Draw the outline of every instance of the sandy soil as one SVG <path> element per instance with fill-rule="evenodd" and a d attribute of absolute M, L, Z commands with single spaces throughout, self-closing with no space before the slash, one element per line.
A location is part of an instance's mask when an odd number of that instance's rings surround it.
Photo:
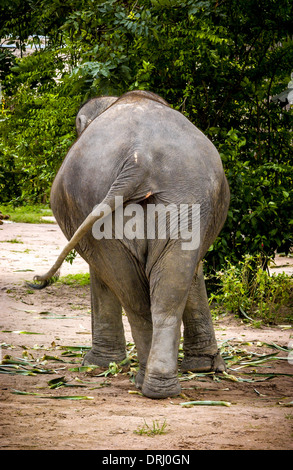
<path fill-rule="evenodd" d="M 56 284 L 44 290 L 33 292 L 24 285 L 24 280 L 31 280 L 35 274 L 47 271 L 65 243 L 65 239 L 56 224 L 41 224 L 35 225 L 5 222 L 0 228 L 0 337 L 2 361 L 7 357 L 24 359 L 46 372 L 27 375 L 0 373 L 0 449 L 5 450 L 43 450 L 47 449 L 66 450 L 157 450 L 209 450 L 292 449 L 293 428 L 292 396 L 293 359 L 289 361 L 288 352 L 263 345 L 273 343 L 286 348 L 293 336 L 292 329 L 285 325 L 254 329 L 249 325 L 227 315 L 215 321 L 216 335 L 220 346 L 226 344 L 229 351 L 255 352 L 261 355 L 277 353 L 274 360 L 267 360 L 259 365 L 228 371 L 231 376 L 204 376 L 182 381 L 182 395 L 161 400 L 151 400 L 137 393 L 127 368 L 115 376 L 98 376 L 100 369 L 86 372 L 69 370 L 80 366 L 81 358 L 62 355 L 65 346 L 91 346 L 89 286 L 77 287 Z M 73 264 L 63 263 L 62 274 L 88 272 L 88 267 L 82 259 L 76 258 Z M 230 406 L 202 406 L 184 407 L 179 404 L 190 400 L 229 401 Z M 156 422 L 159 427 L 166 422 L 165 434 L 153 436 L 137 433 L 146 423 L 151 429 Z M 48 381 L 63 376 L 68 386 L 49 388 Z M 292 259 L 280 258 L 276 263 L 288 272 L 292 272 Z M 68 400 L 51 398 L 77 395 L 92 397 L 86 400 Z M 124 317 L 127 340 L 132 341 L 128 320 Z M 33 395 L 15 395 L 14 390 L 31 393 Z M 256 373 L 273 374 L 271 378 Z M 11 243 L 15 239 L 22 243 Z M 239 381 L 246 378 L 248 382 Z"/>

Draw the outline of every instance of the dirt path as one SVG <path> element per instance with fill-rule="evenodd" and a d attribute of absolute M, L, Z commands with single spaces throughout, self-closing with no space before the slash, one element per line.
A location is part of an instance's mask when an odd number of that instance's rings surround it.
<path fill-rule="evenodd" d="M 69 347 L 78 346 L 89 347 L 91 343 L 89 286 L 75 287 L 55 284 L 42 291 L 30 291 L 24 284 L 24 280 L 31 280 L 34 274 L 46 272 L 66 242 L 57 225 L 4 223 L 0 228 L 0 339 L 3 364 L 2 371 L 12 371 L 16 364 L 7 365 L 7 359 L 21 358 L 25 364 L 14 370 L 14 374 L 0 373 L 0 449 L 27 449 L 104 450 L 125 449 L 166 450 L 261 449 L 292 449 L 293 423 L 292 407 L 287 406 L 292 400 L 293 359 L 289 361 L 287 351 L 264 345 L 273 343 L 286 348 L 293 334 L 286 324 L 271 328 L 265 327 L 257 329 L 227 316 L 216 321 L 217 341 L 225 350 L 226 357 L 238 354 L 243 363 L 251 353 L 277 355 L 261 363 L 235 370 L 239 363 L 227 371 L 231 376 L 182 376 L 182 396 L 159 400 L 151 400 L 138 394 L 130 379 L 130 371 L 126 369 L 115 376 L 97 376 L 102 370 L 84 371 L 69 370 L 80 367 L 81 357 L 69 356 Z M 78 257 L 72 265 L 64 263 L 61 274 L 88 272 L 87 265 Z M 204 406 L 182 407 L 180 403 L 193 400 L 225 401 L 231 406 Z M 154 437 L 136 432 L 146 424 L 151 428 L 156 424 L 160 427 L 166 422 L 165 433 Z M 57 378 L 68 386 L 50 389 L 48 382 Z M 92 398 L 86 400 L 52 399 L 79 395 Z M 289 259 L 280 259 L 278 264 L 283 264 L 290 273 L 291 268 Z M 132 341 L 130 329 L 124 316 L 127 340 Z M 14 390 L 31 393 L 32 395 L 14 394 Z M 20 371 L 33 373 L 33 375 L 21 375 Z M 16 240 L 22 243 L 11 243 Z"/>

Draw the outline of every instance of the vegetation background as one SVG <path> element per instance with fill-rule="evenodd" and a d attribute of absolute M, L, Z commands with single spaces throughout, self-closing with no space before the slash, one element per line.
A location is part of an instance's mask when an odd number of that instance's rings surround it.
<path fill-rule="evenodd" d="M 211 139 L 220 153 L 231 190 L 231 205 L 224 228 L 207 255 L 209 270 L 218 271 L 227 262 L 236 264 L 249 255 L 260 261 L 263 268 L 276 251 L 288 253 L 292 244 L 292 179 L 292 109 L 286 96 L 293 86 L 291 74 L 293 70 L 293 4 L 291 0 L 136 0 L 12 0 L 0 0 L 0 76 L 2 91 L 0 123 L 0 204 L 26 205 L 31 204 L 48 204 L 50 188 L 54 177 L 70 146 L 76 138 L 75 117 L 81 104 L 95 95 L 119 95 L 132 89 L 144 89 L 156 92 L 187 117 Z M 3 44 L 16 44 L 18 56 Z M 257 262 L 249 258 L 251 267 Z"/>

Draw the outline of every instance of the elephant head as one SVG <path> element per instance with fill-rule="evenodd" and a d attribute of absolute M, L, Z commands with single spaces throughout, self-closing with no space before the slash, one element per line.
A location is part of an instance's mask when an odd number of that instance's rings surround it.
<path fill-rule="evenodd" d="M 87 126 L 98 116 L 102 113 L 118 99 L 117 97 L 107 96 L 100 97 L 96 97 L 89 100 L 81 106 L 76 117 L 76 128 L 78 136 L 80 136 Z"/>

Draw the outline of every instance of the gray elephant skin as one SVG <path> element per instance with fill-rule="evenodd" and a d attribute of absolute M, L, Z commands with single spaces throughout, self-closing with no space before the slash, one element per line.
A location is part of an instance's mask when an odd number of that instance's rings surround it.
<path fill-rule="evenodd" d="M 79 137 L 69 151 L 54 181 L 51 191 L 51 206 L 56 220 L 69 241 L 50 270 L 45 274 L 34 278 L 44 286 L 60 267 L 66 256 L 74 248 L 88 262 L 90 271 L 92 324 L 92 347 L 84 359 L 84 364 L 94 364 L 105 367 L 111 362 L 120 362 L 127 355 L 122 319 L 122 307 L 126 313 L 136 346 L 140 368 L 136 376 L 136 385 L 146 397 L 159 398 L 174 396 L 181 392 L 178 377 L 178 353 L 182 323 L 184 328 L 182 371 L 224 371 L 225 364 L 218 351 L 203 275 L 202 261 L 207 251 L 218 235 L 226 219 L 230 197 L 229 189 L 219 154 L 213 144 L 181 113 L 173 109 L 158 95 L 144 91 L 131 91 L 119 97 L 103 97 L 90 100 L 79 111 L 76 122 Z M 115 224 L 115 200 L 122 200 L 124 209 L 133 204 L 139 205 L 147 220 L 148 205 L 200 207 L 199 243 L 191 249 L 183 249 L 182 238 L 171 237 L 170 230 L 165 237 L 113 237 L 97 239 L 93 234 L 95 223 L 111 216 L 114 230 Z"/>

